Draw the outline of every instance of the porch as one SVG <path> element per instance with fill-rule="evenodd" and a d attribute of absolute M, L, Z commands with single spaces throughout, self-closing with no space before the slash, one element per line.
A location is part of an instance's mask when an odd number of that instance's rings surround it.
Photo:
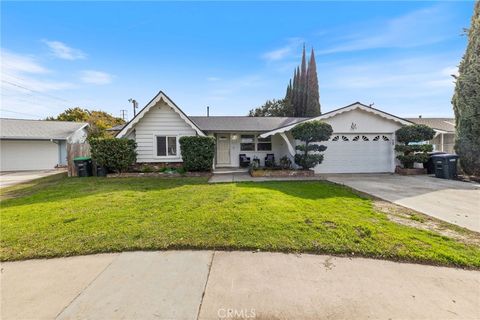
<path fill-rule="evenodd" d="M 268 155 L 271 159 L 272 155 L 275 163 L 279 162 L 280 158 L 286 156 L 293 160 L 292 154 L 287 142 L 288 137 L 283 138 L 280 134 L 273 135 L 265 138 L 258 137 L 264 132 L 217 132 L 210 135 L 216 138 L 216 147 L 214 161 L 214 168 L 218 173 L 220 169 L 226 171 L 236 168 L 244 169 L 248 167 L 248 162 L 257 162 L 259 166 L 264 167 Z M 241 154 L 245 161 L 240 161 Z"/>

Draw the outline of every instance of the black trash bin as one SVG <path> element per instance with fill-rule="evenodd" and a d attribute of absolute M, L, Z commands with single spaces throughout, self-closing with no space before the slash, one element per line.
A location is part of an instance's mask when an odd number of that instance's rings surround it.
<path fill-rule="evenodd" d="M 434 174 L 435 172 L 435 166 L 433 160 L 433 156 L 441 154 L 446 154 L 446 152 L 442 152 L 436 151 L 438 152 L 432 152 L 428 153 L 429 157 L 428 161 L 425 163 L 423 163 L 423 167 L 426 169 L 427 169 L 427 174 Z"/>
<path fill-rule="evenodd" d="M 96 167 L 96 175 L 99 177 L 105 177 L 107 176 L 107 172 L 106 168 L 98 165 Z"/>
<path fill-rule="evenodd" d="M 85 177 L 92 176 L 93 174 L 92 165 L 92 161 L 90 157 L 77 157 L 73 159 L 76 168 L 77 174 L 77 176 L 81 177 Z"/>
<path fill-rule="evenodd" d="M 435 166 L 435 176 L 438 178 L 449 179 L 453 179 L 457 178 L 457 168 L 458 156 L 454 154 L 440 154 L 432 156 L 433 162 Z"/>

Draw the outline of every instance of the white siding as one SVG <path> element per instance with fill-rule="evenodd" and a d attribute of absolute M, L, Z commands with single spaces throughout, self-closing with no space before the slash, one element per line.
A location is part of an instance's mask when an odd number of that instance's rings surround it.
<path fill-rule="evenodd" d="M 182 119 L 176 112 L 163 102 L 159 102 L 148 111 L 135 127 L 135 139 L 137 143 L 137 162 L 181 162 L 182 160 L 180 153 L 179 138 L 182 136 L 192 136 L 196 135 L 195 130 Z M 163 157 L 156 157 L 156 136 L 173 136 L 177 137 L 177 156 Z"/>
<path fill-rule="evenodd" d="M 6 140 L 0 140 L 0 171 L 10 171 L 33 170 L 41 170 L 54 169 L 59 161 L 59 145 L 50 141 L 42 141 Z"/>

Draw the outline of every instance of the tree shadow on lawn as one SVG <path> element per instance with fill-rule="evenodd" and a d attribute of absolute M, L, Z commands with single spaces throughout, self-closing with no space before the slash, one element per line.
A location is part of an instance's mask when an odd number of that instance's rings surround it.
<path fill-rule="evenodd" d="M 239 182 L 235 183 L 238 188 L 255 190 L 256 189 L 262 189 L 280 192 L 293 197 L 311 200 L 315 200 L 340 197 L 343 198 L 368 199 L 366 196 L 353 192 L 351 188 L 327 181 L 268 181 L 264 182 Z"/>
<path fill-rule="evenodd" d="M 178 188 L 189 185 L 202 185 L 207 183 L 207 178 L 201 177 L 165 177 L 119 178 L 109 178 L 87 177 L 83 178 L 73 177 L 69 178 L 63 175 L 55 176 L 38 179 L 24 184 L 2 190 L 0 208 L 16 207 L 14 206 L 37 204 L 107 194 L 129 191 L 143 193 L 158 190 L 164 190 Z M 109 201 L 107 197 L 105 201 Z"/>

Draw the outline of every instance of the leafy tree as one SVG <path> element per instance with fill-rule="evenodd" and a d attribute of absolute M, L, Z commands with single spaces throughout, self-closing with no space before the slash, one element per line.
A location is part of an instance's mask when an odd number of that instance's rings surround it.
<path fill-rule="evenodd" d="M 284 117 L 291 116 L 291 106 L 285 99 L 279 100 L 272 99 L 274 100 L 266 100 L 265 104 L 255 109 L 249 110 L 249 116 L 254 117 Z"/>
<path fill-rule="evenodd" d="M 420 163 L 424 163 L 428 161 L 428 156 L 427 152 L 431 152 L 434 147 L 430 144 L 417 144 L 419 143 L 433 139 L 436 131 L 425 125 L 412 125 L 408 126 L 404 126 L 396 131 L 396 138 L 398 142 L 403 143 L 402 145 L 395 145 L 395 151 L 404 153 L 396 157 L 402 164 L 404 168 L 413 168 L 415 162 Z"/>
<path fill-rule="evenodd" d="M 480 2 L 476 0 L 474 11 L 471 22 L 471 27 L 468 32 L 469 39 L 467 48 L 459 67 L 459 75 L 456 79 L 456 83 L 455 92 L 452 101 L 454 111 L 456 119 L 456 132 L 455 151 L 460 157 L 460 164 L 465 173 L 472 175 L 480 175 Z"/>
<path fill-rule="evenodd" d="M 115 117 L 103 111 L 91 110 L 85 109 L 78 107 L 67 109 L 56 117 L 49 117 L 45 120 L 71 121 L 76 122 L 88 122 L 90 126 L 89 127 L 89 138 L 109 137 L 109 133 L 105 130 L 117 125 L 123 124 L 126 122 L 121 118 Z"/>
<path fill-rule="evenodd" d="M 301 141 L 305 144 L 296 146 L 296 150 L 301 152 L 296 154 L 294 159 L 296 164 L 300 166 L 305 170 L 312 168 L 323 161 L 323 154 L 317 153 L 325 151 L 327 147 L 323 145 L 315 144 L 318 142 L 327 141 L 333 133 L 333 129 L 329 124 L 319 121 L 308 121 L 296 125 L 291 131 L 293 138 Z"/>

